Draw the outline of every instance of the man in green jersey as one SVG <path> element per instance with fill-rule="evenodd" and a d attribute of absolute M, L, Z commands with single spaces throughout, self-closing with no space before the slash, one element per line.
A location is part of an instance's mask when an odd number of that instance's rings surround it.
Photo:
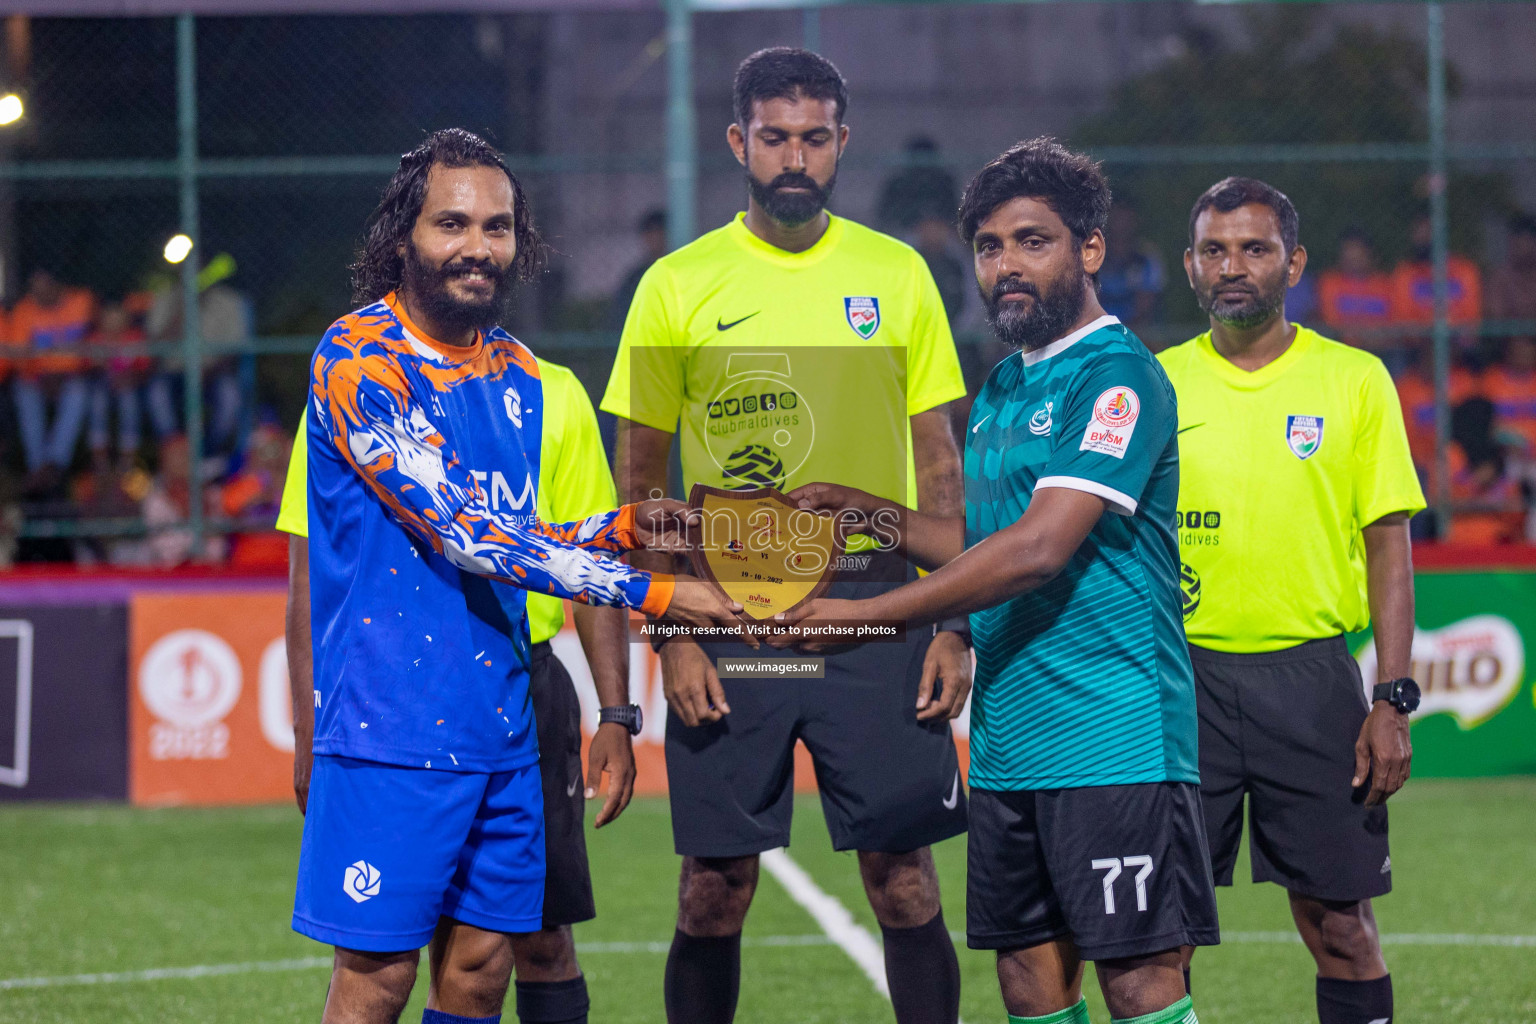
<path fill-rule="evenodd" d="M 1316 998 L 1321 1024 L 1382 1024 L 1394 1014 L 1391 982 L 1381 951 L 1370 900 L 1391 888 L 1385 800 L 1404 785 L 1410 761 L 1408 714 L 1418 702 L 1410 672 L 1414 599 L 1408 519 L 1424 506 L 1393 381 L 1378 358 L 1287 321 L 1283 301 L 1307 264 L 1296 209 L 1284 193 L 1251 178 L 1227 178 L 1200 196 L 1190 215 L 1190 247 L 1184 258 L 1189 281 L 1210 322 L 1211 331 L 1158 356 L 1178 391 L 1182 456 L 1179 510 L 1185 624 L 1196 678 L 1201 785 L 1216 882 L 1231 885 L 1248 797 L 1253 880 L 1274 882 L 1288 890 L 1293 918 L 1317 965 Z M 1371 698 L 1342 636 L 1373 625 L 1377 672 Z"/>
<path fill-rule="evenodd" d="M 610 775 L 606 798 L 594 821 L 598 828 L 618 818 L 633 795 L 635 768 L 631 742 L 641 725 L 640 708 L 630 704 L 626 611 L 597 605 L 571 604 L 573 618 L 602 708 L 589 753 L 585 790 L 582 785 L 580 708 L 571 678 L 549 643 L 564 625 L 566 601 L 532 592 L 526 597 L 531 649 L 529 692 L 535 711 L 545 823 L 546 868 L 542 931 L 509 938 L 488 932 L 483 937 L 499 948 L 446 950 L 441 942 L 433 942 L 433 972 L 452 968 L 456 959 L 511 954 L 516 978 L 516 1013 L 522 1024 L 585 1024 L 589 999 L 578 961 L 571 926 L 596 916 L 584 830 L 584 802 L 595 797 L 603 774 Z M 566 367 L 539 358 L 543 400 L 539 478 L 534 496 L 540 519 L 555 522 L 574 521 L 617 505 L 591 402 L 576 376 Z M 277 527 L 290 535 L 290 593 L 285 627 L 295 728 L 294 787 L 300 811 L 306 810 L 311 769 L 313 716 L 308 573 L 307 431 L 302 417 L 289 465 Z M 493 504 L 500 508 L 525 497 L 488 473 L 483 483 Z"/>
<path fill-rule="evenodd" d="M 934 571 L 915 583 L 867 601 L 818 600 L 779 618 L 786 626 L 802 620 L 906 620 L 911 627 L 969 612 L 977 659 L 971 730 L 968 939 L 973 948 L 994 949 L 1004 1004 L 1014 1024 L 1083 1024 L 1082 963 L 1093 960 L 1113 1020 L 1141 1024 L 1193 1024 L 1196 1019 L 1181 970 L 1181 947 L 1217 943 L 1216 909 L 1198 788 L 1193 680 L 1181 624 L 1174 514 L 1179 480 L 1175 398 L 1167 377 L 1139 340 L 1099 305 L 1091 279 L 1104 260 L 1109 189 L 1098 165 L 1046 138 L 1018 144 L 982 169 L 966 189 L 959 220 L 992 328 L 1018 352 L 997 364 L 972 407 L 965 454 L 966 508 L 964 520 L 901 509 L 888 500 L 820 483 L 798 491 L 801 505 L 846 515 L 852 526 L 895 538 L 910 559 Z"/>
<path fill-rule="evenodd" d="M 737 71 L 728 141 L 747 173 L 748 211 L 652 265 L 637 288 L 602 409 L 619 417 L 616 465 L 620 494 L 663 493 L 674 432 L 679 433 L 683 481 L 725 488 L 787 487 L 819 479 L 848 483 L 943 515 L 960 512 L 960 468 L 947 405 L 966 392 L 938 289 L 921 256 L 905 244 L 825 211 L 849 129 L 843 122 L 848 92 L 835 66 L 809 51 L 780 48 L 754 53 Z M 969 687 L 970 655 L 956 632 L 931 632 L 896 643 L 873 643 L 826 657 L 825 679 L 720 678 L 713 659 L 748 653 L 742 646 L 675 638 L 660 648 L 668 709 L 666 752 L 675 844 L 683 859 L 677 928 L 666 970 L 666 1011 L 673 1024 L 723 1024 L 734 1017 L 740 966 L 740 934 L 756 885 L 760 853 L 789 843 L 795 743 L 803 740 L 811 755 L 833 844 L 856 852 L 865 888 L 883 932 L 886 969 L 895 1016 L 903 1024 L 944 1024 L 958 1019 L 959 967 L 942 914 L 929 845 L 965 831 L 966 807 L 949 719 L 960 712 Z M 908 577 L 899 555 L 851 547 L 834 588 L 840 593 L 890 589 Z"/>

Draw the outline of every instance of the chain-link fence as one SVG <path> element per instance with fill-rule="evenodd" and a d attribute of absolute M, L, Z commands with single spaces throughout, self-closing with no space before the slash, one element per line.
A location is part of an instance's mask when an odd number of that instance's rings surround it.
<path fill-rule="evenodd" d="M 1536 228 L 1519 214 L 1536 208 L 1536 5 L 1075 3 L 889 5 L 713 11 L 673 0 L 660 9 L 382 17 L 12 18 L 6 23 L 5 82 L 25 101 L 25 116 L 0 130 L 0 277 L 8 314 L 0 365 L 0 557 L 164 563 L 197 558 L 258 565 L 281 554 L 249 531 L 269 529 L 287 446 L 305 397 L 308 354 L 327 324 L 351 308 L 347 269 L 366 217 L 401 154 L 432 129 L 458 124 L 483 133 L 508 153 L 555 253 L 547 273 L 520 293 L 510 327 L 543 356 L 572 366 L 596 399 L 605 384 L 634 275 L 672 240 L 721 225 L 745 204 L 743 173 L 724 146 L 733 69 L 762 45 L 807 43 L 829 56 L 850 80 L 852 138 L 837 181 L 834 210 L 907 239 L 925 254 L 945 297 L 973 391 L 994 359 L 965 253 L 950 228 L 959 189 L 979 165 L 1016 139 L 1051 133 L 1104 159 L 1117 199 L 1101 296 L 1155 348 L 1206 329 L 1181 270 L 1190 203 L 1227 174 L 1253 174 L 1285 190 L 1299 206 L 1310 266 L 1287 303 L 1292 318 L 1379 352 L 1397 375 L 1417 454 L 1441 504 L 1476 511 L 1422 527 L 1461 540 L 1523 537 L 1530 445 L 1536 441 Z M 181 232 L 195 241 L 184 264 L 167 263 L 167 240 Z M 1492 420 L 1452 412 L 1488 399 Z M 1435 267 L 1443 267 L 1445 297 L 1436 326 Z"/>

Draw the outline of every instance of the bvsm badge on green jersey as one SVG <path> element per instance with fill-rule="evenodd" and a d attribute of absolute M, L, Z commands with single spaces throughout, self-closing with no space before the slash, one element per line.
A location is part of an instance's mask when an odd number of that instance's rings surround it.
<path fill-rule="evenodd" d="M 847 320 L 851 328 L 862 338 L 868 340 L 878 330 L 880 323 L 878 298 L 866 296 L 847 296 L 845 300 L 845 311 Z"/>
<path fill-rule="evenodd" d="M 1319 450 L 1323 435 L 1323 417 L 1291 415 L 1287 417 L 1286 426 L 1287 445 L 1297 457 L 1304 460 L 1312 456 Z"/>

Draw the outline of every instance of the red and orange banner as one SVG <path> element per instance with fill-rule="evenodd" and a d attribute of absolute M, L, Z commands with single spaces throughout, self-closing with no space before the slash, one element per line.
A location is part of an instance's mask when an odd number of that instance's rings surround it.
<path fill-rule="evenodd" d="M 283 630 L 286 594 L 284 590 L 232 592 L 138 593 L 131 598 L 129 620 L 129 799 L 136 804 L 246 804 L 292 799 L 293 731 Z"/>

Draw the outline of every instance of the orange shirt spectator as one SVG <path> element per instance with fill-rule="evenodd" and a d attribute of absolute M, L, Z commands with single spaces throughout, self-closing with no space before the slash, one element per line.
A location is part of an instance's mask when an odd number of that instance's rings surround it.
<path fill-rule="evenodd" d="M 1433 265 L 1431 259 L 1431 226 L 1428 216 L 1415 219 L 1411 232 L 1412 258 L 1398 265 L 1392 272 L 1392 319 L 1402 324 L 1427 325 L 1434 323 L 1435 314 Z M 1478 324 L 1483 311 L 1482 273 L 1475 263 L 1461 255 L 1449 254 L 1447 264 L 1448 321 L 1456 326 Z"/>
<path fill-rule="evenodd" d="M 1390 276 L 1378 270 L 1369 239 L 1360 231 L 1350 231 L 1341 236 L 1338 265 L 1319 276 L 1319 314 L 1332 335 L 1349 344 L 1374 349 L 1385 347 L 1395 340 L 1379 332 L 1392 324 L 1392 284 Z"/>
<path fill-rule="evenodd" d="M 1433 377 L 1415 367 L 1400 375 L 1396 382 L 1407 430 L 1411 452 L 1417 465 L 1427 468 L 1433 466 L 1435 449 L 1435 398 Z M 1449 403 L 1453 408 L 1466 399 L 1481 393 L 1481 382 L 1478 376 L 1460 367 L 1452 367 L 1449 385 Z"/>
<path fill-rule="evenodd" d="M 87 359 L 72 351 L 84 342 L 91 330 L 96 314 L 96 301 L 89 289 L 64 287 L 45 272 L 37 271 L 32 275 L 28 291 L 12 310 L 10 335 L 15 343 L 44 353 L 23 361 L 20 372 L 30 378 L 78 373 L 87 367 Z"/>
<path fill-rule="evenodd" d="M 1391 308 L 1393 321 L 1405 324 L 1428 325 L 1434 322 L 1433 266 L 1429 263 L 1405 262 L 1395 268 L 1391 278 L 1392 292 Z M 1448 321 L 1457 326 L 1476 324 L 1480 320 L 1483 300 L 1482 293 L 1481 272 L 1475 263 L 1463 256 L 1453 254 L 1448 257 L 1447 275 L 1448 297 Z"/>
<path fill-rule="evenodd" d="M 1524 336 L 1510 337 L 1504 344 L 1503 358 L 1483 375 L 1483 392 L 1494 404 L 1500 426 L 1524 437 L 1527 455 L 1536 454 L 1536 339 Z"/>
<path fill-rule="evenodd" d="M 1392 323 L 1392 278 L 1384 273 L 1371 273 L 1358 277 L 1347 274 L 1340 269 L 1325 271 L 1320 277 L 1319 285 L 1321 314 L 1325 324 L 1339 337 L 1346 338 L 1351 328 L 1369 328 L 1386 327 Z"/>

